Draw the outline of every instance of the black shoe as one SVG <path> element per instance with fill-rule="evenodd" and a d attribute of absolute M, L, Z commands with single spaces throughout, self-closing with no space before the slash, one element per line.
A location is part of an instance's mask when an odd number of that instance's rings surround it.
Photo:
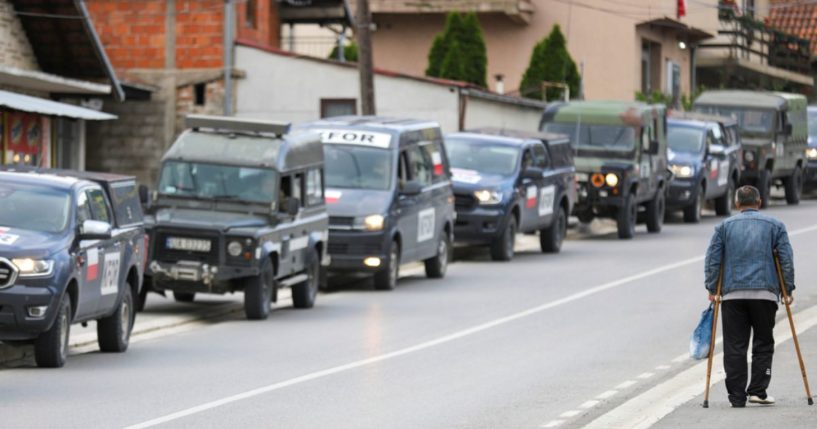
<path fill-rule="evenodd" d="M 745 408 L 746 406 L 745 402 L 743 403 L 738 403 L 732 402 L 731 405 L 732 408 Z"/>

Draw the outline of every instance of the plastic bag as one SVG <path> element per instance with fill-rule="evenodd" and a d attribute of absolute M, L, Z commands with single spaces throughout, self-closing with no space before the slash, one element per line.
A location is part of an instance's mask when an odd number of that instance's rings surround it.
<path fill-rule="evenodd" d="M 713 317 L 714 309 L 712 304 L 707 309 L 703 311 L 701 318 L 691 337 L 689 348 L 690 357 L 694 359 L 699 360 L 707 358 L 709 354 L 712 332 Z"/>

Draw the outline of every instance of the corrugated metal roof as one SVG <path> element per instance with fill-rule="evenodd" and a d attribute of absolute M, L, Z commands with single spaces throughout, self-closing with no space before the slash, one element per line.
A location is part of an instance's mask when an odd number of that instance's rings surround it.
<path fill-rule="evenodd" d="M 107 120 L 116 119 L 117 116 L 73 105 L 20 94 L 0 90 L 0 106 L 4 106 L 13 109 L 33 113 L 37 113 L 50 116 L 56 116 L 88 120 Z"/>

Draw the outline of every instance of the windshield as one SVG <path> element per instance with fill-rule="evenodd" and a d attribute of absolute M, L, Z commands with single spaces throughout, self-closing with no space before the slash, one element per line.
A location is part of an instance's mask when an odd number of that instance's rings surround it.
<path fill-rule="evenodd" d="M 749 109 L 736 107 L 714 106 L 704 106 L 697 106 L 695 110 L 705 113 L 730 117 L 736 120 L 742 132 L 756 134 L 771 134 L 775 128 L 776 123 L 775 120 L 776 112 L 771 110 Z"/>
<path fill-rule="evenodd" d="M 817 111 L 808 111 L 808 135 L 812 140 L 817 139 Z"/>
<path fill-rule="evenodd" d="M 703 150 L 705 130 L 698 128 L 669 123 L 668 125 L 667 138 L 670 149 L 676 152 L 695 153 L 699 153 Z"/>
<path fill-rule="evenodd" d="M 0 236 L 10 236 L 15 228 L 40 232 L 55 233 L 65 230 L 68 224 L 71 204 L 71 197 L 67 192 L 29 186 L 10 184 L 0 184 Z"/>
<path fill-rule="evenodd" d="M 389 190 L 391 185 L 392 152 L 384 149 L 332 144 L 324 144 L 326 186 L 332 188 L 362 189 L 375 190 Z"/>
<path fill-rule="evenodd" d="M 180 161 L 167 161 L 163 166 L 159 187 L 159 193 L 163 195 L 218 200 L 233 200 L 257 203 L 270 203 L 275 200 L 277 188 L 277 174 L 273 170 Z"/>
<path fill-rule="evenodd" d="M 612 125 L 565 123 L 551 122 L 544 125 L 543 131 L 550 133 L 565 134 L 569 136 L 574 145 L 578 149 L 624 151 L 629 152 L 635 148 L 635 133 L 633 127 L 625 125 Z"/>
<path fill-rule="evenodd" d="M 472 141 L 453 138 L 447 138 L 445 142 L 451 169 L 473 170 L 485 174 L 491 174 L 505 176 L 509 176 L 515 173 L 518 164 L 519 152 L 517 147 L 501 144 L 476 143 Z"/>

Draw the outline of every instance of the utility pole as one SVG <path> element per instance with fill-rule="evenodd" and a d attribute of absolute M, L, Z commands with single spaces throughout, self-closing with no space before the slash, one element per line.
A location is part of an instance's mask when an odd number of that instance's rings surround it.
<path fill-rule="evenodd" d="M 356 31 L 358 46 L 358 64 L 360 79 L 360 89 L 361 109 L 363 115 L 376 115 L 374 88 L 373 67 L 373 60 L 371 40 L 371 16 L 368 0 L 358 0 L 356 14 Z"/>
<path fill-rule="evenodd" d="M 224 30 L 223 34 L 224 56 L 224 103 L 223 110 L 225 116 L 232 116 L 233 112 L 233 89 L 232 76 L 233 60 L 232 56 L 233 50 L 233 42 L 234 12 L 234 4 L 232 0 L 225 0 L 224 7 Z"/>

